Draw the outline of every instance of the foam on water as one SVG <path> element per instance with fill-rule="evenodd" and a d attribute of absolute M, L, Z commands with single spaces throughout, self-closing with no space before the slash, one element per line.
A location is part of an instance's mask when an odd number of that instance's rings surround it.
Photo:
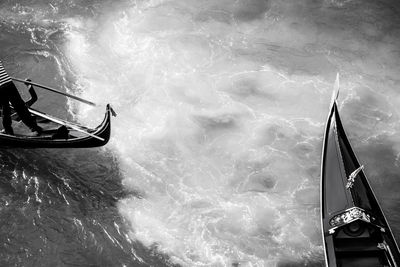
<path fill-rule="evenodd" d="M 349 16 L 339 12 L 343 5 L 351 5 L 352 1 L 341 2 L 327 1 L 311 5 L 307 2 L 247 0 L 242 2 L 222 1 L 135 1 L 107 12 L 96 21 L 72 18 L 68 21 L 72 26 L 68 35 L 67 54 L 79 76 L 78 81 L 84 90 L 81 95 L 99 103 L 112 103 L 119 116 L 113 122 L 113 136 L 110 146 L 119 158 L 125 186 L 133 195 L 120 201 L 119 209 L 131 226 L 131 238 L 170 256 L 172 262 L 188 266 L 227 266 L 239 263 L 243 266 L 272 266 L 289 262 L 321 262 L 323 257 L 320 234 L 318 200 L 320 154 L 324 120 L 329 103 L 333 79 L 337 71 L 346 71 L 346 75 L 374 70 L 368 63 L 359 62 L 359 55 L 371 47 L 363 36 L 351 39 L 354 30 L 342 30 L 347 21 L 329 25 L 338 13 L 353 23 Z M 83 107 L 79 110 L 81 120 L 88 122 L 93 111 Z M 379 33 L 365 26 L 365 33 L 372 38 Z M 387 55 L 387 46 L 381 45 L 375 50 Z M 343 93 L 350 99 L 352 94 Z M 375 60 L 374 55 L 366 60 Z"/>

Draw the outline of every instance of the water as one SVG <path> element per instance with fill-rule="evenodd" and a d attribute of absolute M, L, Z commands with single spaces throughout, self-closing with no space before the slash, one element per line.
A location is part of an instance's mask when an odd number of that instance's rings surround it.
<path fill-rule="evenodd" d="M 225 1 L 106 1 L 53 0 L 49 1 L 5 1 L 0 4 L 2 58 L 9 72 L 18 77 L 31 77 L 35 81 L 66 90 L 100 104 L 96 109 L 43 91 L 37 107 L 57 115 L 91 125 L 100 123 L 105 103 L 111 103 L 119 116 L 113 120 L 112 139 L 105 148 L 74 150 L 5 150 L 1 151 L 0 200 L 0 266 L 323 266 L 323 252 L 319 222 L 319 175 L 322 137 L 335 75 L 340 72 L 342 90 L 339 99 L 343 121 L 355 150 L 362 162 L 396 236 L 400 234 L 400 214 L 396 209 L 400 203 L 396 188 L 400 188 L 398 180 L 400 147 L 397 105 L 400 101 L 398 90 L 400 27 L 398 15 L 400 5 L 394 1 L 263 1 L 259 0 Z"/>

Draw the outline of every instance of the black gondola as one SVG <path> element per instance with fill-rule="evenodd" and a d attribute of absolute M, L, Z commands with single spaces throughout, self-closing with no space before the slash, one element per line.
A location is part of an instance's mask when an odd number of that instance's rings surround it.
<path fill-rule="evenodd" d="M 400 252 L 389 226 L 376 198 L 358 161 L 347 138 L 339 116 L 336 97 L 333 100 L 327 121 L 323 145 L 321 175 L 321 219 L 326 265 L 330 267 L 343 266 L 400 266 Z"/>
<path fill-rule="evenodd" d="M 39 136 L 29 136 L 29 132 L 15 131 L 15 135 L 11 135 L 0 133 L 0 147 L 5 148 L 80 148 L 97 147 L 105 145 L 110 140 L 111 124 L 111 116 L 114 113 L 110 105 L 107 105 L 104 120 L 99 126 L 94 129 L 92 129 L 73 123 L 58 119 L 42 112 L 33 109 L 29 109 L 31 113 L 35 118 L 39 126 L 43 128 L 43 133 Z M 25 126 L 22 130 L 28 130 Z"/>

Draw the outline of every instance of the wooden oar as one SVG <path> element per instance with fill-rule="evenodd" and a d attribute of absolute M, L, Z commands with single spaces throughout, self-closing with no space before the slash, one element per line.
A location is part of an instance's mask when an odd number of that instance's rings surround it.
<path fill-rule="evenodd" d="M 79 128 L 84 131 L 86 131 L 93 130 L 88 127 L 78 124 L 79 123 L 69 122 L 69 121 L 57 118 L 54 118 L 58 121 L 56 122 L 61 122 L 65 124 L 66 125 L 70 126 L 71 125 Z M 42 115 L 46 116 L 52 117 L 51 116 L 46 114 L 42 112 L 36 111 L 38 110 L 32 110 L 38 112 L 40 114 L 44 114 Z M 32 111 L 31 109 L 30 111 Z M 42 116 L 40 116 L 42 117 L 44 116 Z"/>
<path fill-rule="evenodd" d="M 96 106 L 96 104 L 92 102 L 78 97 L 64 92 L 62 92 L 56 89 L 46 86 L 36 83 L 17 78 L 11 77 L 14 81 L 18 81 L 19 82 L 36 86 L 53 92 L 69 97 L 87 104 L 89 105 Z"/>
<path fill-rule="evenodd" d="M 39 112 L 29 108 L 29 111 L 33 114 L 49 120 L 54 122 L 71 128 L 79 132 L 83 133 L 87 135 L 95 138 L 102 141 L 104 141 L 106 140 L 102 138 L 86 131 L 81 129 L 74 125 L 59 119 L 51 117 L 46 114 Z"/>

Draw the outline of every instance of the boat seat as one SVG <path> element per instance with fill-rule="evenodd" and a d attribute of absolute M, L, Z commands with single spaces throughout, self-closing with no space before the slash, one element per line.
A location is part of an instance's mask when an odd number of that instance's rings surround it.
<path fill-rule="evenodd" d="M 378 243 L 376 240 L 372 240 L 369 238 L 357 238 L 349 239 L 345 238 L 347 239 L 336 239 L 335 241 L 336 249 L 334 249 L 338 252 L 346 252 L 367 251 L 380 251 L 383 249 L 378 248 Z"/>
<path fill-rule="evenodd" d="M 356 267 L 379 267 L 390 266 L 383 255 L 375 255 L 377 256 L 371 255 L 350 255 L 347 257 L 340 257 L 342 256 L 337 257 L 337 266 Z"/>

